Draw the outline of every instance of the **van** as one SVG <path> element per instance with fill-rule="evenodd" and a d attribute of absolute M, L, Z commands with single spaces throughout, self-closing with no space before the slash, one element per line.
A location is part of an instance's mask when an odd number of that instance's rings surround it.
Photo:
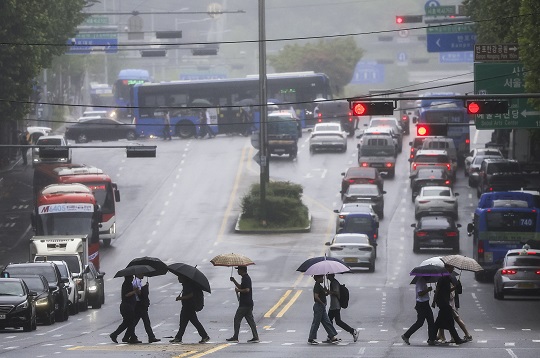
<path fill-rule="evenodd" d="M 457 151 L 455 145 L 455 144 L 452 138 L 441 136 L 431 136 L 425 138 L 423 142 L 422 149 L 427 150 L 445 150 L 452 161 L 454 167 L 454 171 L 457 171 L 458 159 Z"/>
<path fill-rule="evenodd" d="M 316 123 L 341 122 L 342 127 L 350 136 L 354 135 L 355 130 L 358 126 L 358 117 L 352 116 L 352 112 L 350 109 L 348 100 L 337 100 L 335 101 L 323 101 L 317 103 L 316 117 L 314 118 Z"/>
<path fill-rule="evenodd" d="M 360 142 L 357 146 L 358 150 L 358 163 L 360 167 L 369 167 L 378 169 L 381 174 L 385 173 L 389 178 L 393 178 L 395 175 L 395 167 L 397 154 L 394 140 L 391 136 L 384 134 L 372 135 L 363 136 Z"/>

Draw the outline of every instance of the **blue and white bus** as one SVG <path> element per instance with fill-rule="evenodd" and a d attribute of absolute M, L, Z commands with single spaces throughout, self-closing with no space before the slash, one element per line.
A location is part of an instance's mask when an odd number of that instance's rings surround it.
<path fill-rule="evenodd" d="M 209 125 L 216 134 L 225 133 L 241 133 L 246 135 L 245 126 L 258 125 L 260 116 L 259 106 L 259 83 L 258 76 L 248 76 L 245 78 L 227 79 L 191 80 L 160 83 L 146 83 L 134 85 L 132 93 L 134 110 L 133 116 L 139 136 L 158 137 L 163 136 L 164 120 L 164 112 L 168 111 L 173 135 L 183 138 L 188 138 L 197 135 L 200 112 L 200 108 L 205 107 L 210 115 Z M 332 99 L 332 94 L 329 79 L 324 73 L 300 72 L 296 73 L 267 74 L 267 96 L 281 109 L 288 109 L 292 107 L 303 127 L 312 123 L 314 102 L 318 98 Z"/>
<path fill-rule="evenodd" d="M 425 96 L 435 97 L 440 95 L 442 99 L 428 99 L 420 97 L 417 103 L 419 103 L 417 124 L 423 124 L 432 125 L 440 128 L 435 135 L 443 135 L 453 139 L 457 151 L 458 163 L 463 164 L 465 158 L 470 151 L 470 122 L 471 118 L 466 109 L 463 100 L 442 98 L 458 94 L 454 93 L 429 93 Z"/>
<path fill-rule="evenodd" d="M 151 81 L 150 73 L 146 70 L 140 69 L 125 69 L 120 71 L 118 77 L 113 86 L 113 94 L 115 103 L 118 107 L 116 113 L 116 118 L 127 118 L 130 112 L 128 108 L 122 108 L 125 107 L 130 107 L 132 104 L 130 98 L 131 89 L 134 85 Z"/>

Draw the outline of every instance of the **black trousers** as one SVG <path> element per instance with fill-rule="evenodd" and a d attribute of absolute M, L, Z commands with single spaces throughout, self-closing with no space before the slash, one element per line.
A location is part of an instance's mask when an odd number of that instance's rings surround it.
<path fill-rule="evenodd" d="M 121 323 L 118 327 L 112 334 L 112 336 L 116 337 L 120 334 L 126 329 L 125 337 L 129 340 L 136 340 L 134 320 L 135 316 L 135 306 L 122 303 L 120 306 L 120 312 L 123 319 Z"/>
<path fill-rule="evenodd" d="M 347 324 L 341 320 L 340 313 L 341 309 L 329 309 L 328 313 L 328 317 L 332 323 L 335 318 L 335 321 L 336 325 L 340 327 L 344 330 L 353 335 L 354 329 Z"/>
<path fill-rule="evenodd" d="M 435 327 L 435 332 L 438 332 L 439 329 L 444 329 L 448 330 L 451 336 L 456 343 L 462 339 L 459 336 L 455 327 L 452 307 L 449 305 L 445 305 L 443 306 L 439 306 L 439 313 L 434 325 Z"/>
<path fill-rule="evenodd" d="M 138 323 L 142 319 L 144 326 L 144 328 L 148 336 L 149 340 L 155 338 L 155 335 L 152 329 L 151 324 L 148 313 L 148 307 L 139 301 L 138 301 L 135 307 L 134 316 L 134 330 Z M 123 340 L 129 339 L 126 332 Z"/>
<path fill-rule="evenodd" d="M 180 322 L 179 329 L 175 337 L 181 341 L 187 326 L 190 321 L 198 332 L 202 339 L 208 337 L 208 335 L 203 326 L 198 319 L 197 313 L 194 309 L 190 307 L 186 308 L 187 307 L 182 307 L 180 314 Z"/>
<path fill-rule="evenodd" d="M 421 302 L 416 301 L 415 309 L 417 312 L 417 320 L 404 334 L 405 338 L 410 338 L 418 329 L 422 327 L 425 321 L 427 321 L 428 327 L 428 340 L 434 341 L 436 338 L 436 334 L 437 330 L 435 327 L 434 318 L 432 310 L 429 301 Z"/>

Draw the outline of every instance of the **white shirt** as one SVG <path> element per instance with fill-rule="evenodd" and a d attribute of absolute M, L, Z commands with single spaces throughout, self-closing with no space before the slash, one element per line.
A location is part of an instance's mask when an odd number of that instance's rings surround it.
<path fill-rule="evenodd" d="M 416 301 L 419 302 L 425 302 L 430 300 L 430 296 L 429 292 L 428 292 L 422 296 L 421 297 L 420 292 L 427 290 L 428 287 L 426 282 L 424 278 L 420 276 L 417 280 L 415 288 L 416 292 Z"/>
<path fill-rule="evenodd" d="M 133 288 L 138 288 L 139 290 L 139 292 L 142 288 L 142 280 L 135 276 L 132 282 Z M 139 295 L 136 295 L 136 301 L 140 301 L 140 299 Z"/>

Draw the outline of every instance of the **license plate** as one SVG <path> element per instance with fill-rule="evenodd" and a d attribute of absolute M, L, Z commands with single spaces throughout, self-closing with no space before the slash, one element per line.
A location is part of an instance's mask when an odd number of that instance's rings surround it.
<path fill-rule="evenodd" d="M 443 240 L 441 239 L 433 239 L 431 240 L 430 241 L 430 242 L 435 243 L 443 243 Z"/>
<path fill-rule="evenodd" d="M 358 259 L 356 258 L 344 258 L 344 260 L 343 261 L 347 263 L 357 263 L 358 261 Z"/>
<path fill-rule="evenodd" d="M 384 165 L 383 164 L 373 163 L 372 162 L 371 167 L 383 167 Z"/>
<path fill-rule="evenodd" d="M 534 288 L 535 285 L 531 283 L 518 283 L 517 287 L 520 288 L 525 289 Z"/>
<path fill-rule="evenodd" d="M 6 319 L 6 315 L 2 314 L 0 314 L 0 320 L 2 320 Z"/>

